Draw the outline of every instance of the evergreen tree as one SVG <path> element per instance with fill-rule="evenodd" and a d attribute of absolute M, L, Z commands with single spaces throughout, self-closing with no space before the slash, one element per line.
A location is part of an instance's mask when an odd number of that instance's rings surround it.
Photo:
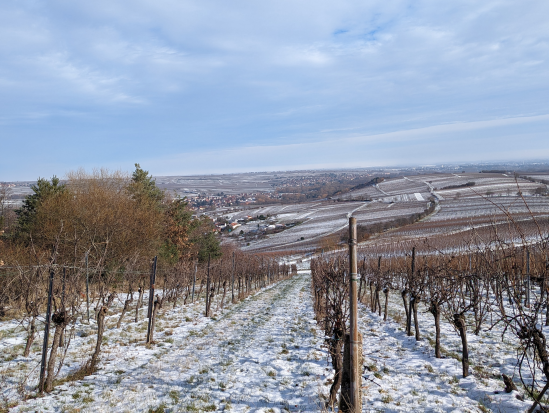
<path fill-rule="evenodd" d="M 188 258 L 190 251 L 189 231 L 191 226 L 192 216 L 192 212 L 188 209 L 188 205 L 185 199 L 177 198 L 166 205 L 164 213 L 165 217 L 165 230 L 164 239 L 159 256 L 170 264 L 175 264 L 181 259 Z"/>
<path fill-rule="evenodd" d="M 31 187 L 34 193 L 26 197 L 21 208 L 16 210 L 15 211 L 18 217 L 17 230 L 19 234 L 27 234 L 31 232 L 38 209 L 43 201 L 48 198 L 65 192 L 67 188 L 66 188 L 65 184 L 61 184 L 59 178 L 52 176 L 51 183 L 46 179 L 42 178 L 38 178 L 37 183 Z"/>
<path fill-rule="evenodd" d="M 221 257 L 222 253 L 219 239 L 214 232 L 215 227 L 212 221 L 207 216 L 202 216 L 201 218 L 193 220 L 191 224 L 192 230 L 191 241 L 193 245 L 193 249 L 200 263 L 201 262 L 206 262 L 209 256 L 213 259 Z"/>
<path fill-rule="evenodd" d="M 165 193 L 157 187 L 154 179 L 149 175 L 148 171 L 143 170 L 137 162 L 135 165 L 135 171 L 133 172 L 131 181 L 128 187 L 128 191 L 135 200 L 139 202 L 147 202 L 160 208 Z"/>

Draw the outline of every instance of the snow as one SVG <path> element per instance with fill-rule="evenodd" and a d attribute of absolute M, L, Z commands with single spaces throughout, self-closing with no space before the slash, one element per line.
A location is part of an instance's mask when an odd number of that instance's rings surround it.
<path fill-rule="evenodd" d="M 318 391 L 327 391 L 323 383 L 332 373 L 331 368 L 326 369 L 326 352 L 321 347 L 324 334 L 316 329 L 310 294 L 310 281 L 307 272 L 267 288 L 209 319 L 200 315 L 201 304 L 167 310 L 158 320 L 157 345 L 144 346 L 144 333 L 137 331 L 135 322 L 120 330 L 109 328 L 106 333 L 107 338 L 98 372 L 82 380 L 60 385 L 49 395 L 19 403 L 12 411 L 148 411 L 162 406 L 169 411 L 231 411 L 240 412 L 272 409 L 278 412 L 287 407 L 293 411 L 318 411 Z M 74 349 L 84 357 L 90 354 L 89 345 L 73 343 Z M 14 388 L 2 391 L 4 395 L 14 395 Z M 78 358 L 77 353 L 66 357 Z"/>
<path fill-rule="evenodd" d="M 213 306 L 216 310 L 212 318 L 203 317 L 203 302 L 161 309 L 158 318 L 154 346 L 144 344 L 146 319 L 134 324 L 127 319 L 122 329 L 115 329 L 118 313 L 109 315 L 99 370 L 92 376 L 58 385 L 50 395 L 22 400 L 17 391 L 18 383 L 23 376 L 29 375 L 27 391 L 36 384 L 40 352 L 35 350 L 27 360 L 19 356 L 0 364 L 1 396 L 14 405 L 12 412 L 36 411 L 127 412 L 167 411 L 172 412 L 207 411 L 256 412 L 321 412 L 323 395 L 327 395 L 333 372 L 323 343 L 324 333 L 314 320 L 307 260 L 298 260 L 299 274 L 265 288 L 241 302 L 220 309 L 216 301 Z M 422 342 L 406 336 L 403 327 L 403 311 L 399 296 L 392 291 L 389 303 L 389 320 L 385 322 L 362 304 L 359 309 L 359 326 L 363 336 L 364 371 L 363 388 L 363 412 L 524 412 L 531 403 L 517 400 L 517 392 L 504 394 L 500 373 L 513 375 L 516 361 L 516 342 L 501 339 L 499 330 L 483 331 L 477 337 L 469 332 L 471 370 L 473 375 L 465 379 L 461 378 L 461 366 L 457 358 L 460 352 L 460 338 L 448 322 L 441 322 L 443 352 L 446 358 L 435 359 L 430 341 L 435 333 L 432 318 L 422 307 L 418 310 Z M 78 323 L 60 378 L 77 369 L 90 355 L 95 342 L 93 326 Z M 0 324 L 2 351 L 22 342 L 21 328 L 11 321 Z"/>
<path fill-rule="evenodd" d="M 503 392 L 504 385 L 501 379 L 494 379 L 504 373 L 512 375 L 516 359 L 513 345 L 501 345 L 496 333 L 488 333 L 483 337 L 468 333 L 472 376 L 461 378 L 461 363 L 456 358 L 460 353 L 459 335 L 449 324 L 441 321 L 441 342 L 447 358 L 435 359 L 433 348 L 428 339 L 434 339 L 434 324 L 430 315 L 425 314 L 425 309 L 419 310 L 420 330 L 424 338 L 417 343 L 414 337 L 406 336 L 403 325 L 391 320 L 383 323 L 383 317 L 372 313 L 365 306 L 361 305 L 359 327 L 363 335 L 363 349 L 366 380 L 363 381 L 363 405 L 371 408 L 362 411 L 405 412 L 481 412 L 481 406 L 495 412 L 508 413 L 525 411 L 532 403 L 517 400 L 517 392 L 507 394 Z M 389 314 L 399 314 L 402 308 L 393 292 Z M 499 363 L 504 360 L 508 363 Z"/>

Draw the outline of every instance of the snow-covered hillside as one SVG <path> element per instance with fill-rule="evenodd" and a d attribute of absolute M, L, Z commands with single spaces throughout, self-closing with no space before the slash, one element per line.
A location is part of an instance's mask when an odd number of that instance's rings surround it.
<path fill-rule="evenodd" d="M 110 316 L 100 365 L 96 373 L 81 380 L 58 384 L 50 395 L 21 400 L 19 384 L 28 376 L 27 391 L 36 383 L 40 351 L 36 348 L 29 358 L 21 357 L 22 332 L 5 322 L 0 345 L 4 354 L 13 353 L 14 357 L 1 363 L 2 396 L 13 412 L 36 411 L 77 412 L 202 412 L 210 411 L 257 412 L 317 412 L 322 410 L 323 395 L 327 394 L 333 373 L 325 348 L 323 332 L 314 320 L 309 271 L 301 270 L 299 275 L 272 285 L 239 303 L 217 310 L 213 318 L 207 319 L 202 314 L 203 302 L 162 310 L 157 323 L 156 345 L 144 345 L 146 320 L 116 330 L 117 313 Z M 459 348 L 457 332 L 446 326 L 443 332 L 443 341 L 448 357 L 435 360 L 428 338 L 432 334 L 431 321 L 427 315 L 421 315 L 420 324 L 426 340 L 418 342 L 406 336 L 399 322 L 400 305 L 396 296 L 388 312 L 394 318 L 386 323 L 362 305 L 360 309 L 360 327 L 364 337 L 363 348 L 364 357 L 363 412 L 524 412 L 530 403 L 517 400 L 517 393 L 503 394 L 503 384 L 494 373 L 500 372 L 513 373 L 512 343 L 500 343 L 496 332 L 471 337 L 471 357 L 480 367 L 467 379 L 460 378 L 460 365 L 454 357 Z M 93 327 L 79 323 L 64 366 L 59 375 L 61 379 L 85 361 L 94 345 Z"/>

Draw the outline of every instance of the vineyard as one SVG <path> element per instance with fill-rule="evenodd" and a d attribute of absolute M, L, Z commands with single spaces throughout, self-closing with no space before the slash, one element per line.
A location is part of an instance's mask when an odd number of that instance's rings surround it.
<path fill-rule="evenodd" d="M 60 405 L 55 395 L 63 394 L 63 405 L 87 406 L 97 397 L 109 407 L 109 389 L 123 380 L 136 383 L 134 407 L 142 406 L 142 388 L 166 378 L 164 366 L 156 371 L 160 364 L 185 373 L 185 386 L 174 387 L 167 384 L 151 392 L 151 408 L 158 398 L 157 406 L 163 404 L 163 396 L 177 392 L 177 400 L 186 401 L 183 405 L 212 405 L 201 402 L 201 386 L 193 397 L 182 397 L 187 390 L 198 386 L 191 377 L 201 380 L 200 371 L 211 371 L 229 361 L 221 356 L 214 362 L 209 352 L 202 357 L 188 351 L 195 346 L 210 351 L 210 345 L 230 329 L 234 330 L 232 340 L 224 341 L 225 351 L 246 339 L 243 332 L 254 328 L 269 309 L 276 310 L 275 302 L 292 289 L 291 295 L 298 294 L 303 285 L 283 281 L 297 274 L 296 264 L 280 264 L 276 257 L 255 257 L 235 252 L 228 260 L 179 268 L 177 272 L 157 270 L 156 294 L 149 274 L 126 272 L 106 285 L 98 273 L 86 274 L 85 268 L 54 268 L 52 272 L 54 280 L 52 294 L 54 305 L 51 329 L 55 330 L 46 347 L 51 347 L 45 368 L 44 389 L 50 396 L 29 401 L 30 409 L 45 409 L 49 402 L 56 411 Z M 42 268 L 2 269 L 2 276 L 12 275 L 15 279 L 10 295 L 19 299 L 9 303 L 10 320 L 1 324 L 1 344 L 0 376 L 4 406 L 27 410 L 22 402 L 35 394 L 40 385 L 40 365 L 42 355 L 44 308 L 36 303 L 47 302 L 47 278 Z M 221 391 L 231 383 L 227 380 L 215 384 Z M 89 305 L 86 301 L 86 275 L 89 276 Z M 178 358 L 166 361 L 167 355 L 174 357 L 171 348 L 178 349 Z M 262 302 L 263 308 L 254 306 L 259 297 L 266 297 Z M 244 323 L 257 316 L 256 309 L 262 315 L 254 323 Z M 102 389 L 89 389 L 90 383 Z M 90 391 L 104 394 L 91 396 Z M 283 292 L 272 288 L 276 284 Z M 121 396 L 119 402 L 128 402 Z M 25 283 L 29 279 L 34 279 L 33 283 Z M 132 289 L 139 285 L 137 292 Z"/>
<path fill-rule="evenodd" d="M 376 201 L 326 200 L 302 204 L 266 206 L 250 210 L 223 212 L 233 220 L 254 217 L 247 229 L 266 223 L 285 224 L 285 230 L 258 238 L 240 249 L 228 236 L 221 245 L 209 217 L 192 217 L 184 202 L 157 191 L 152 180 L 138 166 L 132 179 L 115 176 L 75 176 L 66 188 L 47 183 L 39 208 L 27 203 L 27 213 L 0 243 L 0 411 L 232 411 L 291 412 L 346 411 L 345 345 L 350 318 L 348 234 L 349 216 L 358 221 L 358 323 L 361 345 L 360 364 L 362 411 L 503 412 L 547 411 L 549 403 L 549 361 L 546 338 L 549 321 L 548 255 L 549 205 L 546 197 L 533 196 L 534 182 L 493 174 L 415 176 L 385 180 L 365 189 L 380 192 Z M 501 196 L 483 194 L 488 186 L 497 193 L 498 184 L 516 189 Z"/>
<path fill-rule="evenodd" d="M 359 299 L 362 303 L 363 361 L 363 399 L 370 401 L 367 405 L 391 411 L 414 409 L 440 411 L 459 407 L 471 411 L 533 411 L 537 408 L 545 411 L 549 398 L 546 393 L 549 388 L 549 362 L 545 332 L 549 326 L 549 289 L 546 283 L 549 266 L 547 251 L 547 223 L 539 227 L 536 241 L 526 238 L 518 222 L 511 221 L 522 241 L 518 246 L 501 238 L 494 232 L 489 240 L 454 245 L 454 251 L 450 254 L 426 243 L 406 251 L 407 244 L 394 244 L 392 249 L 361 249 Z M 330 339 L 327 343 L 334 370 L 334 377 L 327 404 L 332 407 L 336 402 L 343 374 L 343 342 L 349 320 L 349 262 L 347 254 L 325 254 L 311 261 L 316 319 Z M 420 399 L 409 396 L 410 388 L 416 397 L 421 394 Z M 454 395 L 469 399 L 459 401 Z"/>
<path fill-rule="evenodd" d="M 225 215 L 233 220 L 240 219 L 248 214 L 255 216 L 264 215 L 270 222 L 289 226 L 284 231 L 253 240 L 248 247 L 245 242 L 240 245 L 243 250 L 280 251 L 294 250 L 308 251 L 315 250 L 322 239 L 335 234 L 340 234 L 347 226 L 349 216 L 355 216 L 362 225 L 368 225 L 386 222 L 422 213 L 429 207 L 429 201 L 416 201 L 392 203 L 374 202 L 346 202 L 342 203 L 330 202 L 320 202 L 295 205 L 264 207 L 250 212 L 249 210 Z M 253 221 L 238 228 L 246 233 L 256 230 L 257 221 Z"/>
<path fill-rule="evenodd" d="M 411 238 L 436 237 L 468 232 L 473 228 L 479 230 L 483 227 L 506 222 L 510 213 L 518 220 L 531 221 L 531 216 L 541 217 L 549 215 L 549 202 L 547 197 L 537 196 L 545 191 L 545 184 L 524 178 L 492 173 L 470 173 L 466 174 L 438 174 L 409 176 L 384 180 L 328 199 L 305 203 L 217 211 L 208 214 L 213 218 L 242 223 L 240 227 L 227 238 L 244 250 L 275 251 L 297 251 L 308 252 L 317 251 L 323 241 L 341 239 L 345 232 L 347 220 L 350 216 L 356 217 L 359 226 L 366 227 L 369 235 L 388 232 L 376 238 L 376 243 L 384 244 L 394 237 L 398 242 Z M 262 222 L 255 219 L 264 216 L 267 224 L 278 225 L 281 229 L 270 232 L 260 229 Z"/>

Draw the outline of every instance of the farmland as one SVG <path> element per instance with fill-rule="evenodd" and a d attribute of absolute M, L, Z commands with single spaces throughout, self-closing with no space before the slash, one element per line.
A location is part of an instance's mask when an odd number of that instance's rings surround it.
<path fill-rule="evenodd" d="M 288 204 L 223 207 L 203 215 L 234 229 L 222 232 L 222 253 L 217 258 L 160 265 L 157 294 L 152 296 L 155 337 L 149 341 L 145 305 L 150 293 L 144 288 L 150 262 L 147 256 L 111 272 L 100 262 L 91 261 L 92 318 L 87 320 L 84 290 L 87 271 L 82 257 L 69 266 L 54 265 L 57 318 L 62 304 L 72 315 L 66 325 L 56 320 L 55 331 L 65 331 L 63 339 L 50 337 L 49 348 L 58 343 L 49 377 L 54 376 L 45 394 L 38 395 L 45 306 L 36 307 L 25 296 L 45 303 L 47 264 L 4 267 L 0 273 L 16 277 L 4 286 L 4 313 L 0 322 L 0 372 L 2 408 L 17 411 L 204 411 L 315 412 L 326 408 L 337 388 L 342 340 L 333 339 L 348 317 L 346 236 L 350 217 L 356 217 L 363 236 L 358 246 L 360 262 L 359 325 L 362 335 L 363 411 L 502 412 L 526 411 L 546 383 L 540 356 L 527 338 L 546 331 L 547 299 L 543 282 L 546 276 L 546 240 L 549 233 L 549 198 L 540 194 L 545 174 L 520 178 L 501 173 L 440 173 L 383 178 L 329 198 Z M 465 374 L 463 339 L 455 314 L 462 316 L 468 333 L 468 370 Z M 506 393 L 502 375 L 510 377 L 516 388 Z M 101 353 L 90 369 L 90 360 L 100 347 Z M 65 293 L 65 279 L 65 269 L 70 280 Z M 25 282 L 32 277 L 38 277 L 35 284 Z M 440 315 L 437 327 L 432 314 Z M 525 273 L 533 278 L 525 284 Z"/>
<path fill-rule="evenodd" d="M 171 411 L 243 411 L 274 408 L 280 410 L 286 406 L 293 410 L 298 406 L 301 411 L 316 411 L 319 400 L 315 397 L 329 374 L 322 361 L 325 355 L 321 347 L 322 337 L 316 328 L 311 305 L 307 277 L 303 274 L 261 290 L 237 305 L 228 304 L 224 309 L 218 308 L 212 318 L 204 317 L 201 312 L 203 301 L 175 309 L 166 309 L 159 317 L 157 344 L 149 347 L 142 345 L 143 323 L 135 323 L 130 328 L 119 329 L 115 327 L 121 307 L 108 317 L 104 356 L 100 374 L 91 375 L 76 383 L 61 384 L 48 396 L 18 404 L 14 411 L 52 411 L 78 409 L 85 411 L 145 411 L 163 406 Z M 15 384 L 25 379 L 30 372 L 29 385 L 37 381 L 37 372 L 31 370 L 39 360 L 39 352 L 32 352 L 29 358 L 16 357 L 2 363 L 3 397 L 12 401 L 17 399 Z M 94 330 L 94 322 L 90 325 L 77 323 L 72 350 L 67 354 L 65 365 L 60 373 L 60 378 L 82 363 L 82 350 L 93 345 L 88 337 Z M 2 352 L 16 354 L 21 341 L 17 324 L 3 324 Z M 296 297 L 300 298 L 300 304 L 293 303 Z"/>
<path fill-rule="evenodd" d="M 19 352 L 22 345 L 21 326 L 14 322 L 2 324 L 2 351 L 5 356 L 1 364 L 2 396 L 16 406 L 11 411 L 159 411 L 234 411 L 315 412 L 320 411 L 329 391 L 334 371 L 327 362 L 329 354 L 324 343 L 324 333 L 315 320 L 310 287 L 309 260 L 299 265 L 299 275 L 260 290 L 240 303 L 217 307 L 212 318 L 204 317 L 202 297 L 193 304 L 163 309 L 159 315 L 155 346 L 145 346 L 142 339 L 147 327 L 144 320 L 122 329 L 115 327 L 123 305 L 116 303 L 108 317 L 102 360 L 99 372 L 77 381 L 60 382 L 52 392 L 43 397 L 20 400 L 20 382 L 31 388 L 37 380 L 36 366 L 40 355 L 39 348 L 34 348 L 29 357 L 20 357 Z M 483 369 L 466 379 L 460 379 L 460 365 L 455 355 L 436 360 L 430 343 L 435 334 L 431 320 L 421 312 L 419 322 L 425 341 L 418 341 L 406 335 L 402 324 L 403 310 L 398 296 L 392 293 L 388 309 L 388 322 L 361 303 L 359 325 L 363 333 L 364 373 L 363 397 L 364 411 L 422 411 L 445 412 L 453 411 L 482 412 L 488 409 L 498 412 L 524 411 L 531 404 L 516 398 L 517 393 L 504 393 L 496 372 L 512 374 L 515 343 L 509 340 L 499 341 L 500 329 L 470 336 L 470 350 L 476 365 Z M 83 364 L 87 347 L 92 350 L 96 325 L 92 319 L 91 324 L 76 322 L 71 346 L 60 374 L 61 379 Z M 445 354 L 454 355 L 460 352 L 459 337 L 451 327 L 444 323 L 442 335 Z M 363 298 L 364 304 L 370 301 L 367 293 Z"/>
<path fill-rule="evenodd" d="M 257 220 L 245 221 L 228 239 L 249 250 L 315 250 L 324 238 L 344 234 L 348 217 L 355 216 L 359 225 L 383 224 L 424 212 L 432 202 L 437 204 L 435 210 L 419 222 L 376 235 L 375 243 L 400 242 L 404 239 L 417 239 L 436 236 L 461 234 L 495 225 L 507 225 L 511 216 L 529 231 L 535 231 L 530 226 L 533 217 L 542 218 L 549 216 L 549 198 L 536 196 L 536 192 L 543 184 L 501 174 L 472 173 L 468 174 L 444 174 L 418 175 L 384 180 L 380 183 L 362 188 L 328 200 L 287 205 L 277 205 L 244 209 L 222 210 L 212 213 L 212 217 L 223 217 L 230 221 L 242 220 L 247 217 L 254 218 L 263 215 L 266 223 L 283 225 L 288 229 L 274 233 L 257 230 L 263 222 Z"/>
<path fill-rule="evenodd" d="M 535 365 L 532 354 L 527 352 L 528 361 L 517 359 L 517 352 L 526 351 L 524 341 L 512 332 L 507 315 L 516 313 L 513 303 L 504 299 L 502 307 L 497 307 L 497 298 L 476 297 L 484 304 L 476 303 L 475 311 L 465 310 L 452 300 L 458 297 L 465 298 L 465 309 L 474 299 L 470 291 L 461 295 L 456 277 L 442 276 L 442 271 L 434 275 L 437 267 L 429 257 L 422 255 L 417 274 L 410 270 L 410 257 L 399 259 L 384 257 L 380 260 L 364 254 L 360 272 L 366 280 L 360 281 L 359 296 L 363 304 L 359 309 L 360 326 L 363 336 L 364 371 L 363 378 L 363 401 L 367 411 L 432 411 L 505 412 L 524 411 L 532 405 L 516 391 L 503 392 L 502 374 L 531 383 L 532 375 L 539 374 L 539 365 Z M 345 315 L 334 310 L 340 296 L 345 296 L 345 284 L 346 257 L 341 256 L 321 256 L 310 264 L 316 292 L 315 311 L 327 330 L 345 320 Z M 466 315 L 468 356 L 466 368 L 462 357 L 464 345 L 452 320 L 455 313 Z M 331 354 L 336 353 L 338 343 L 333 340 L 329 343 Z M 446 282 L 453 283 L 449 289 L 440 289 Z M 533 288 L 532 294 L 539 298 L 540 290 Z M 437 323 L 433 317 L 440 317 Z"/>

